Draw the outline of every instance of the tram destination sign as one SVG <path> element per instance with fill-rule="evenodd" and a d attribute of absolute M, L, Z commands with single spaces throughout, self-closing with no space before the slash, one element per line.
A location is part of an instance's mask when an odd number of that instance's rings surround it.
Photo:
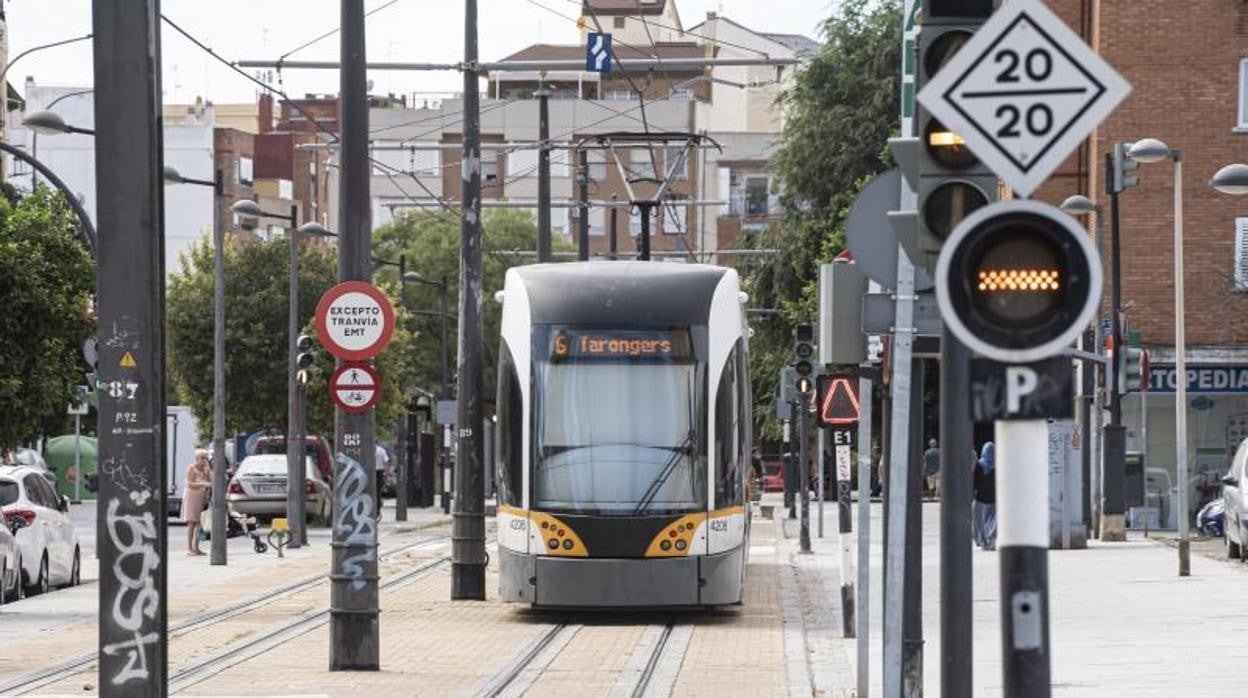
<path fill-rule="evenodd" d="M 684 361 L 694 358 L 688 330 L 633 330 L 562 328 L 552 333 L 550 355 L 552 361 L 581 360 L 588 359 L 619 360 L 658 359 Z"/>
<path fill-rule="evenodd" d="M 1130 85 L 1040 0 L 1014 0 L 1004 4 L 919 93 L 917 101 L 964 141 L 970 150 L 1022 197 L 1030 196 L 1085 138 L 1130 93 Z"/>
<path fill-rule="evenodd" d="M 347 281 L 334 286 L 323 295 L 318 304 L 315 315 L 315 323 L 318 337 L 328 352 L 341 359 L 351 361 L 359 361 L 372 358 L 383 351 L 390 339 L 394 329 L 394 311 L 387 297 L 376 286 L 360 281 Z"/>

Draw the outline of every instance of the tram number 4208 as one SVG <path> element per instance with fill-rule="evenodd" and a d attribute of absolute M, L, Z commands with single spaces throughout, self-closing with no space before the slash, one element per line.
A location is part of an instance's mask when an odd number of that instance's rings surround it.
<path fill-rule="evenodd" d="M 717 532 L 728 532 L 728 523 L 726 519 L 714 519 L 709 522 L 709 530 Z"/>

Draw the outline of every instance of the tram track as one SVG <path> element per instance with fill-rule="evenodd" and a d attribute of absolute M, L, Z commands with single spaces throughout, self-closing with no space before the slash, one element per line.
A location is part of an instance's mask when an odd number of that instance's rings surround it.
<path fill-rule="evenodd" d="M 172 625 L 168 634 L 170 639 L 181 637 L 238 617 L 316 587 L 329 578 L 328 573 L 318 573 L 305 576 L 288 584 L 252 597 L 202 612 Z M 5 683 L 0 683 L 0 695 L 23 695 L 80 674 L 98 659 L 98 652 L 84 653 L 62 663 L 24 675 Z M 381 553 L 377 559 L 382 562 L 420 548 L 435 546 L 449 540 L 449 533 L 423 538 Z M 448 560 L 449 556 L 437 558 L 438 563 Z"/>

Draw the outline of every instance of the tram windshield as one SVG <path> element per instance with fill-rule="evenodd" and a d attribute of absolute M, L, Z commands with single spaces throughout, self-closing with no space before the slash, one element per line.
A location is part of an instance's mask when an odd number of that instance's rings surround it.
<path fill-rule="evenodd" d="M 535 337 L 536 368 L 535 503 L 539 509 L 609 516 L 630 516 L 686 512 L 705 508 L 705 463 L 697 428 L 699 363 L 695 360 L 688 331 L 580 330 L 553 327 L 547 337 Z"/>

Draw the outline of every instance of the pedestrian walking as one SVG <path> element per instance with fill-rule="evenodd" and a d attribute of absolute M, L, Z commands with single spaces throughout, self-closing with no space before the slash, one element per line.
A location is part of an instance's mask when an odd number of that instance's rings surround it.
<path fill-rule="evenodd" d="M 984 443 L 979 457 L 973 468 L 973 487 L 972 520 L 974 543 L 982 549 L 990 551 L 995 549 L 997 527 L 995 493 L 995 444 L 991 441 Z"/>
<path fill-rule="evenodd" d="M 937 440 L 933 438 L 928 441 L 928 448 L 923 455 L 925 482 L 930 497 L 938 498 L 940 493 L 940 453 Z"/>
<path fill-rule="evenodd" d="M 207 450 L 196 448 L 193 461 L 186 471 L 186 483 L 183 495 L 180 516 L 187 526 L 187 554 L 192 556 L 205 554 L 199 548 L 198 534 L 202 514 L 206 508 L 211 486 L 212 473 Z"/>

